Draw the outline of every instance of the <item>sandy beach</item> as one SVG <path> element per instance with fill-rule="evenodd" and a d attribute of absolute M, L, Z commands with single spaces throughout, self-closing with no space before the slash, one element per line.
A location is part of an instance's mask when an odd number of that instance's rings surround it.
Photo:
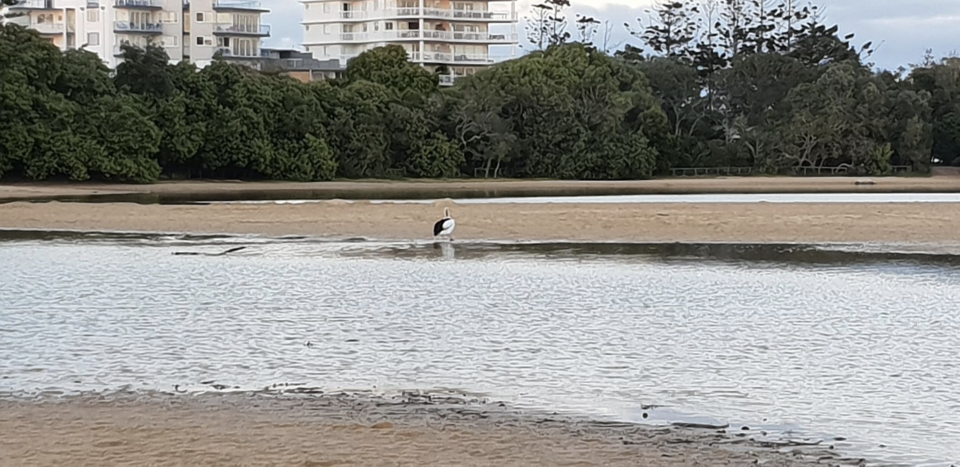
<path fill-rule="evenodd" d="M 449 207 L 458 224 L 454 240 L 541 240 L 652 242 L 829 242 L 956 243 L 960 229 L 960 216 L 955 209 L 932 203 L 870 204 L 563 204 L 463 205 L 441 200 L 433 205 L 349 203 L 333 201 L 295 205 L 281 204 L 146 205 L 126 203 L 10 203 L 0 205 L 0 229 L 56 229 L 161 232 L 258 234 L 267 236 L 304 235 L 335 239 L 358 238 L 409 241 L 431 241 L 433 223 Z"/>
<path fill-rule="evenodd" d="M 305 235 L 336 239 L 353 238 L 412 241 L 432 239 L 431 225 L 449 206 L 458 224 L 455 240 L 544 240 L 650 242 L 836 242 L 957 243 L 960 217 L 955 210 L 933 203 L 870 204 L 806 203 L 782 204 L 564 204 L 458 205 L 446 199 L 428 205 L 332 201 L 296 205 L 256 204 L 175 205 L 120 203 L 30 203 L 17 201 L 0 204 L 0 228 L 255 234 L 272 236 Z M 855 186 L 852 178 L 763 178 L 681 179 L 617 182 L 537 181 L 391 182 L 335 182 L 312 184 L 190 182 L 149 185 L 59 185 L 17 184 L 0 186 L 0 198 L 25 200 L 31 198 L 57 196 L 93 196 L 132 193 L 256 196 L 265 192 L 303 194 L 305 189 L 314 195 L 364 193 L 374 188 L 401 196 L 414 190 L 418 195 L 468 188 L 486 191 L 507 188 L 512 192 L 597 193 L 615 187 L 654 192 L 817 192 L 922 191 L 945 192 L 960 190 L 960 177 L 939 176 L 923 178 L 878 178 L 875 185 Z"/>
<path fill-rule="evenodd" d="M 772 466 L 857 465 L 857 460 L 842 457 L 829 440 L 816 445 L 765 443 L 754 439 L 758 434 L 740 427 L 655 427 L 581 420 L 560 415 L 524 413 L 499 403 L 444 396 L 341 394 L 278 395 L 274 393 L 228 393 L 187 396 L 176 394 L 120 394 L 115 395 L 0 401 L 0 465 L 18 466 L 251 465 L 327 466 L 348 465 L 423 465 L 584 466 L 588 465 L 703 466 L 763 465 Z"/>

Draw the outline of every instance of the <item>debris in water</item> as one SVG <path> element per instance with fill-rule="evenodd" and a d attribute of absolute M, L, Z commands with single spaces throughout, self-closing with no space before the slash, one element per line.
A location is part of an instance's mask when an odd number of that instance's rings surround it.
<path fill-rule="evenodd" d="M 174 252 L 173 255 L 192 256 L 222 256 L 239 251 L 243 250 L 247 248 L 245 245 L 240 247 L 236 247 L 219 253 L 211 253 L 189 252 Z"/>

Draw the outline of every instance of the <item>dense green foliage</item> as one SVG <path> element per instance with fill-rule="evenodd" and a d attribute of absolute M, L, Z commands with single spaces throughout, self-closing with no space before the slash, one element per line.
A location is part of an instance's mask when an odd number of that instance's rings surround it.
<path fill-rule="evenodd" d="M 799 168 L 843 168 L 853 174 L 889 174 L 894 166 L 909 166 L 913 171 L 926 172 L 932 160 L 960 164 L 958 117 L 960 61 L 927 62 L 911 71 L 873 73 L 863 59 L 872 53 L 870 41 L 857 48 L 849 44 L 853 36 L 837 37 L 837 27 L 823 25 L 817 7 L 796 8 L 794 0 L 721 0 L 713 3 L 663 1 L 655 7 L 650 21 L 631 30 L 657 57 L 645 56 L 643 48 L 629 47 L 616 55 L 635 64 L 647 76 L 669 119 L 672 144 L 661 150 L 660 170 L 671 167 L 747 166 L 773 173 L 790 173 Z"/>
<path fill-rule="evenodd" d="M 846 168 L 849 173 L 887 174 L 897 165 L 924 172 L 931 163 L 960 164 L 960 59 L 928 60 L 908 71 L 874 73 L 862 58 L 870 53 L 869 44 L 856 49 L 832 27 L 820 25 L 816 9 L 794 10 L 790 0 L 775 6 L 768 0 L 721 0 L 718 9 L 705 10 L 695 2 L 664 2 L 655 8 L 650 25 L 629 26 L 639 41 L 613 55 L 586 43 L 570 43 L 563 14 L 567 0 L 546 0 L 531 31 L 539 50 L 459 80 L 453 88 L 440 88 L 437 75 L 409 62 L 402 47 L 377 48 L 351 61 L 344 80 L 307 83 L 220 61 L 200 70 L 188 63 L 172 64 L 161 47 L 124 48 L 124 61 L 113 73 L 93 54 L 80 51 L 61 52 L 34 32 L 12 24 L 0 25 L 0 177 L 43 179 L 155 181 L 161 178 L 220 178 L 301 180 L 401 177 L 540 177 L 574 179 L 640 179 L 678 167 L 740 166 L 779 174 L 802 168 Z M 580 18 L 576 25 L 583 42 L 595 36 L 596 20 Z"/>

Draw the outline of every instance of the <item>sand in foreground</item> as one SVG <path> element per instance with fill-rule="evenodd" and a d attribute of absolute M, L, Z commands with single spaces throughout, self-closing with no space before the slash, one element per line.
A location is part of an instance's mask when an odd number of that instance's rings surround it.
<path fill-rule="evenodd" d="M 914 203 L 890 204 L 562 204 L 457 205 L 445 200 L 432 205 L 349 203 L 334 201 L 299 205 L 250 204 L 180 205 L 141 205 L 126 203 L 10 203 L 0 205 L 0 228 L 255 234 L 272 236 L 303 235 L 340 239 L 361 237 L 380 240 L 431 241 L 433 224 L 448 205 L 458 224 L 454 240 L 540 240 L 651 242 L 864 242 L 912 244 L 956 244 L 960 239 L 960 213 L 955 204 Z"/>
<path fill-rule="evenodd" d="M 650 466 L 733 465 L 799 466 L 853 464 L 852 459 L 844 459 L 827 443 L 821 446 L 780 445 L 764 446 L 739 429 L 652 428 L 626 424 L 607 424 L 554 416 L 525 415 L 497 404 L 464 403 L 463 399 L 411 397 L 389 398 L 347 395 L 268 396 L 248 393 L 237 395 L 214 394 L 194 396 L 154 395 L 107 397 L 86 396 L 40 402 L 32 400 L 0 400 L 0 465 L 25 466 L 242 465 L 332 466 L 339 465 L 493 465 L 503 466 L 558 465 Z"/>

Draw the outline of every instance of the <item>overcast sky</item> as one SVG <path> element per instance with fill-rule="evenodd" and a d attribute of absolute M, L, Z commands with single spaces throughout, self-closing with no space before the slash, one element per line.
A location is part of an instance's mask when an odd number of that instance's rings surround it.
<path fill-rule="evenodd" d="M 880 68 L 894 69 L 899 66 L 919 62 L 927 48 L 932 48 L 938 57 L 960 51 L 960 0 L 816 0 L 824 8 L 827 22 L 839 25 L 842 33 L 856 33 L 855 45 L 872 40 L 877 51 L 871 59 Z M 610 21 L 613 26 L 613 40 L 615 44 L 633 40 L 621 27 L 624 20 L 645 16 L 644 11 L 654 0 L 570 0 L 574 6 L 569 17 L 574 19 L 574 12 Z M 272 36 L 267 42 L 268 46 L 298 47 L 302 39 L 302 4 L 295 0 L 262 0 L 265 6 L 273 11 L 263 20 L 272 25 Z M 532 0 L 518 0 L 521 16 L 526 16 Z M 522 22 L 518 27 L 523 42 Z"/>

